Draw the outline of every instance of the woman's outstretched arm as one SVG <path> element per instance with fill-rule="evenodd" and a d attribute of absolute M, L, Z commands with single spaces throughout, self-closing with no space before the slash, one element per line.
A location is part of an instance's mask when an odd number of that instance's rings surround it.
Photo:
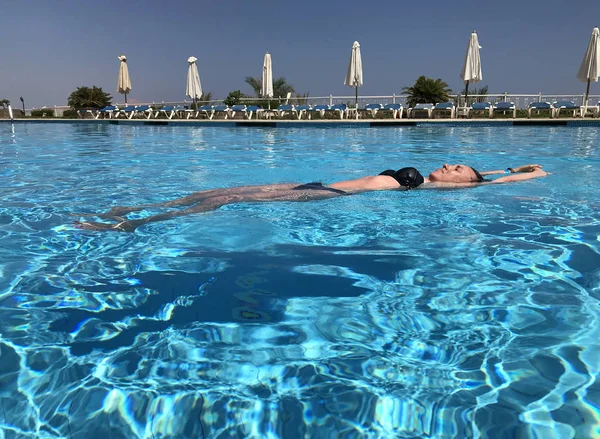
<path fill-rule="evenodd" d="M 543 165 L 533 164 L 524 165 L 512 168 L 507 168 L 507 170 L 498 170 L 484 171 L 479 173 L 483 176 L 487 175 L 502 174 L 506 174 L 507 172 L 514 173 L 527 172 L 531 172 L 537 169 L 541 169 Z"/>
<path fill-rule="evenodd" d="M 512 174 L 504 177 L 501 177 L 490 182 L 494 184 L 499 183 L 504 183 L 522 181 L 528 180 L 541 177 L 548 175 L 548 173 L 544 171 L 540 168 L 537 168 L 532 171 Z"/>

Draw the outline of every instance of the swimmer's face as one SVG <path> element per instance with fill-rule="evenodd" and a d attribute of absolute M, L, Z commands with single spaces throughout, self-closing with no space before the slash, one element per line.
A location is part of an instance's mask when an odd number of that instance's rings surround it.
<path fill-rule="evenodd" d="M 468 166 L 460 164 L 454 165 L 444 164 L 441 168 L 434 170 L 429 176 L 430 181 L 434 182 L 457 183 L 464 183 L 477 182 L 478 178 L 472 168 Z"/>

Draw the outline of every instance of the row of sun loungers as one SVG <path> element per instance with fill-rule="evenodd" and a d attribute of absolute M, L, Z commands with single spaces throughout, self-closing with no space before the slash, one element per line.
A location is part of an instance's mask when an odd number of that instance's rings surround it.
<path fill-rule="evenodd" d="M 499 113 L 512 115 L 512 118 L 516 118 L 517 110 L 515 103 L 511 102 L 501 102 L 494 104 L 487 102 L 477 102 L 468 107 L 461 107 L 457 108 L 451 101 L 446 103 L 430 104 L 419 104 L 407 110 L 407 118 L 415 117 L 419 113 L 426 115 L 427 118 L 431 118 L 438 114 L 446 114 L 451 118 L 462 116 L 469 118 L 480 113 L 490 118 Z M 547 111 L 551 118 L 559 118 L 561 111 L 565 114 L 571 113 L 572 117 L 585 117 L 588 113 L 595 117 L 600 115 L 600 102 L 595 106 L 581 106 L 577 105 L 572 101 L 557 101 L 553 103 L 547 102 L 534 102 L 530 104 L 527 110 L 529 119 L 534 114 L 539 114 Z"/>
<path fill-rule="evenodd" d="M 572 101 L 558 101 L 553 103 L 545 102 L 535 102 L 531 104 L 528 110 L 528 115 L 530 118 L 533 112 L 537 113 L 548 112 L 551 117 L 556 118 L 560 117 L 561 110 L 564 113 L 571 113 L 573 117 L 579 116 L 580 117 L 585 117 L 589 112 L 592 117 L 600 116 L 600 102 L 595 106 L 581 106 L 577 105 Z"/>
<path fill-rule="evenodd" d="M 295 119 L 310 119 L 317 114 L 322 118 L 327 114 L 333 114 L 335 118 L 348 119 L 353 115 L 357 116 L 355 108 L 349 107 L 345 104 L 327 105 L 280 105 L 277 109 L 269 110 L 256 106 L 237 105 L 229 106 L 220 103 L 219 105 L 203 105 L 197 109 L 168 105 L 156 110 L 147 105 L 135 106 L 127 106 L 121 109 L 115 106 L 109 106 L 97 111 L 91 110 L 79 110 L 79 116 L 84 117 L 87 112 L 96 119 L 105 118 L 117 119 L 122 118 L 130 119 L 137 118 L 151 119 L 160 117 L 186 119 L 203 117 L 212 120 L 216 118 L 233 119 L 237 114 L 241 114 L 243 118 L 250 120 L 254 117 L 270 119 L 274 117 L 279 119 L 289 116 Z M 458 107 L 452 102 L 433 104 L 418 104 L 413 107 L 405 109 L 401 104 L 368 104 L 363 108 L 359 110 L 358 116 L 376 118 L 377 114 L 389 113 L 393 119 L 401 119 L 405 113 L 407 118 L 424 118 L 445 117 L 454 118 L 462 116 L 469 118 L 479 114 L 492 118 L 499 113 L 508 114 L 516 118 L 517 108 L 513 102 L 501 102 L 494 104 L 487 102 L 477 102 L 468 107 Z M 547 102 L 532 102 L 528 108 L 528 117 L 545 112 L 552 118 L 557 118 L 562 113 L 572 113 L 573 117 L 579 116 L 584 117 L 589 113 L 592 117 L 600 116 L 600 103 L 596 106 L 579 106 L 570 101 L 558 101 L 553 103 Z"/>
<path fill-rule="evenodd" d="M 264 110 L 260 107 L 256 106 L 235 105 L 231 107 L 224 105 L 208 105 L 200 107 L 196 110 L 180 106 L 167 105 L 159 109 L 155 109 L 147 105 L 140 106 L 127 106 L 120 109 L 116 106 L 108 106 L 99 110 L 79 110 L 78 113 L 81 118 L 84 118 L 86 114 L 90 114 L 94 119 L 102 119 L 107 118 L 112 119 L 127 118 L 125 119 L 142 118 L 150 119 L 164 116 L 168 119 L 179 118 L 189 119 L 203 114 L 211 120 L 217 114 L 222 113 L 225 119 L 234 117 L 236 113 L 241 112 L 246 118 L 251 119 L 254 114 L 258 114 Z"/>
<path fill-rule="evenodd" d="M 255 116 L 267 118 L 282 118 L 288 115 L 299 120 L 304 118 L 309 120 L 317 113 L 322 119 L 327 114 L 333 114 L 340 119 L 348 118 L 351 109 L 346 104 L 328 105 L 280 105 L 277 109 L 269 110 L 264 109 L 258 106 L 234 105 L 230 107 L 224 104 L 220 105 L 203 105 L 196 110 L 178 106 L 166 106 L 159 109 L 154 109 L 147 105 L 137 106 L 128 106 L 120 109 L 116 106 L 108 106 L 100 110 L 78 110 L 79 116 L 83 118 L 88 114 L 95 119 L 108 119 L 158 118 L 163 116 L 169 119 L 178 118 L 186 119 L 204 117 L 210 120 L 215 118 L 232 119 L 238 114 L 249 120 Z M 389 112 L 393 118 L 402 118 L 403 108 L 401 104 L 389 104 L 385 105 L 375 104 L 369 104 L 366 109 L 374 117 L 379 112 Z"/>

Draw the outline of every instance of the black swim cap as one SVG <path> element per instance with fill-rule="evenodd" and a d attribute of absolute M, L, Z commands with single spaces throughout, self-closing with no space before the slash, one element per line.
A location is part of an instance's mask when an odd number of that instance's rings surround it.
<path fill-rule="evenodd" d="M 378 175 L 387 175 L 392 177 L 402 186 L 410 188 L 415 188 L 419 186 L 424 182 L 424 178 L 415 167 L 405 167 L 397 171 L 389 170 L 384 171 Z"/>

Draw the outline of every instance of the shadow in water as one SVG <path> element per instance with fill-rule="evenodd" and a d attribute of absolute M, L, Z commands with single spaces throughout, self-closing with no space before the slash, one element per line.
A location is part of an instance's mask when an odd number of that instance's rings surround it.
<path fill-rule="evenodd" d="M 123 284 L 122 279 L 110 280 L 96 280 L 102 285 L 91 287 L 80 287 L 76 290 L 81 294 L 91 293 L 104 295 L 115 294 L 139 294 L 140 289 L 152 292 L 138 308 L 106 309 L 100 312 L 69 308 L 60 310 L 61 317 L 51 324 L 50 329 L 59 332 L 74 332 L 93 318 L 97 328 L 101 328 L 103 324 L 113 324 L 127 320 L 135 319 L 135 325 L 129 325 L 115 337 L 107 340 L 87 340 L 71 344 L 73 355 L 83 355 L 95 349 L 111 350 L 132 344 L 136 336 L 142 333 L 162 331 L 169 327 L 183 327 L 195 322 L 281 322 L 288 298 L 299 297 L 355 297 L 361 295 L 365 288 L 355 285 L 358 278 L 374 278 L 384 282 L 393 281 L 397 272 L 415 266 L 417 262 L 414 258 L 396 256 L 383 258 L 374 248 L 369 255 L 367 249 L 360 247 L 361 255 L 347 248 L 348 254 L 335 254 L 339 249 L 287 246 L 280 246 L 277 255 L 269 255 L 259 252 L 230 253 L 220 252 L 204 252 L 201 256 L 227 261 L 226 269 L 217 273 L 193 273 L 178 271 L 154 271 L 137 273 L 127 278 L 136 280 L 136 285 Z M 326 267 L 322 273 L 318 270 L 298 270 L 301 266 Z"/>

